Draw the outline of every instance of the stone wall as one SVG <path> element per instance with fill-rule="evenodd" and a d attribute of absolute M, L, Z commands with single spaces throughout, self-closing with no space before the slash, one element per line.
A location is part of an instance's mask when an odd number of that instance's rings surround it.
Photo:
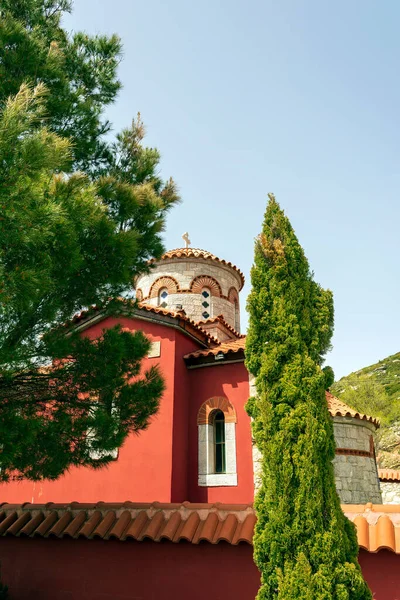
<path fill-rule="evenodd" d="M 382 495 L 382 504 L 400 504 L 400 481 L 394 481 L 396 482 L 391 481 L 385 482 L 381 481 L 380 484 Z"/>
<path fill-rule="evenodd" d="M 228 297 L 230 291 L 233 287 L 238 294 L 241 284 L 240 275 L 231 267 L 204 259 L 195 259 L 175 258 L 161 261 L 152 269 L 150 273 L 139 276 L 136 282 L 136 289 L 140 289 L 144 301 L 156 306 L 158 302 L 158 297 L 149 298 L 151 288 L 154 282 L 161 277 L 171 277 L 175 280 L 179 287 L 178 293 L 170 292 L 167 301 L 167 306 L 172 310 L 176 310 L 176 305 L 182 305 L 187 315 L 195 321 L 205 320 L 203 314 L 205 309 L 202 305 L 204 299 L 200 292 L 194 294 L 190 291 L 193 280 L 197 277 L 205 276 L 210 277 L 218 283 L 218 292 L 212 293 L 209 302 L 210 306 L 206 309 L 211 318 L 222 314 L 229 325 L 238 327 L 238 320 L 235 324 L 235 305 Z"/>
<path fill-rule="evenodd" d="M 340 499 L 343 504 L 363 504 L 370 502 L 377 504 L 382 504 L 382 499 L 376 469 L 376 464 L 374 458 L 356 456 L 346 456 L 336 455 L 334 461 L 334 466 L 336 486 Z"/>
<path fill-rule="evenodd" d="M 333 420 L 334 431 L 336 446 L 336 453 L 334 464 L 336 487 L 342 503 L 360 504 L 370 502 L 381 504 L 382 500 L 374 449 L 374 440 L 375 428 L 373 424 L 365 420 L 361 420 L 357 418 L 335 416 Z"/>

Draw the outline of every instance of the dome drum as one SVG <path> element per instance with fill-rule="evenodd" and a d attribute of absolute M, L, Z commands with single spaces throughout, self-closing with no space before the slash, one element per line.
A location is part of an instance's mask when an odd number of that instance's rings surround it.
<path fill-rule="evenodd" d="M 160 306 L 173 310 L 183 309 L 190 318 L 197 322 L 205 321 L 221 314 L 229 325 L 239 332 L 240 318 L 239 291 L 243 284 L 243 277 L 236 267 L 202 251 L 196 251 L 200 255 L 194 257 L 192 248 L 179 251 L 179 256 L 168 257 L 169 252 L 158 262 L 154 266 L 151 271 L 138 277 L 136 281 L 136 286 L 140 300 L 154 306 Z M 190 251 L 190 256 L 186 255 L 185 250 Z"/>

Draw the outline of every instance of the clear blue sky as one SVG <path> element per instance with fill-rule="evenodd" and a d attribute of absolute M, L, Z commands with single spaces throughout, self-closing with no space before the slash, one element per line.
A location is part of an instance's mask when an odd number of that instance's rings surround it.
<path fill-rule="evenodd" d="M 399 279 L 400 238 L 399 233 L 400 152 L 399 139 L 400 78 L 400 3 L 396 0 L 369 0 L 325 2 L 318 0 L 204 0 L 200 3 L 187 0 L 76 0 L 73 15 L 65 19 L 67 29 L 101 33 L 119 33 L 125 47 L 119 74 L 123 85 L 117 104 L 107 112 L 117 132 L 140 110 L 148 131 L 147 142 L 162 152 L 162 175 L 176 178 L 184 202 L 170 214 L 165 235 L 167 249 L 182 246 L 181 234 L 188 229 L 193 246 L 207 249 L 239 266 L 248 280 L 241 296 L 243 322 L 247 320 L 244 303 L 249 290 L 249 273 L 253 258 L 253 240 L 259 232 L 266 204 L 266 192 L 273 192 L 288 215 L 305 250 L 317 281 L 335 292 L 335 322 L 334 349 L 327 359 L 339 377 L 400 350 Z"/>

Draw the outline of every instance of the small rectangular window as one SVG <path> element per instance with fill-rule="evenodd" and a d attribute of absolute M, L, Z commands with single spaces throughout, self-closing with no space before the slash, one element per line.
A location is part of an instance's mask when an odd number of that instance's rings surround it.
<path fill-rule="evenodd" d="M 214 419 L 215 443 L 215 473 L 226 473 L 226 464 L 225 441 L 225 421 L 223 413 L 220 411 L 218 411 Z"/>

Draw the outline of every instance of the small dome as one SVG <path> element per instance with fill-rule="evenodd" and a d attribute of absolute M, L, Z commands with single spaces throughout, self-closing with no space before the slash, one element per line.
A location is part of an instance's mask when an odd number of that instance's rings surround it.
<path fill-rule="evenodd" d="M 228 326 L 239 332 L 240 328 L 240 316 L 239 293 L 244 284 L 244 277 L 242 272 L 230 262 L 219 258 L 208 251 L 189 247 L 170 250 L 163 255 L 158 261 L 151 261 L 153 267 L 150 272 L 139 276 L 136 281 L 136 296 L 139 301 L 171 310 L 184 310 L 187 316 L 196 322 L 206 322 L 221 316 Z"/>

